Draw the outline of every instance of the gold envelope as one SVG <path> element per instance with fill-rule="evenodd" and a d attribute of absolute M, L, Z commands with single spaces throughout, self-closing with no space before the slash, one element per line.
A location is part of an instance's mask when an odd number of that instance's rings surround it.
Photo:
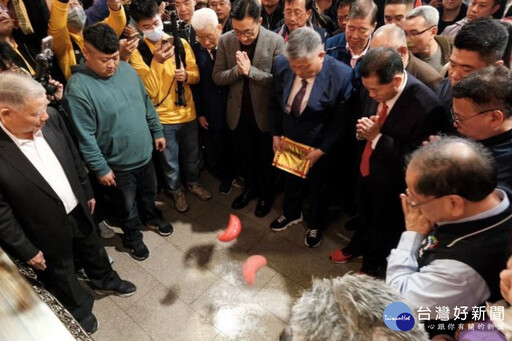
<path fill-rule="evenodd" d="M 295 175 L 306 179 L 306 177 L 311 165 L 310 160 L 305 160 L 304 157 L 314 148 L 297 142 L 283 136 L 281 138 L 281 145 L 282 151 L 276 151 L 272 164 L 278 168 Z"/>

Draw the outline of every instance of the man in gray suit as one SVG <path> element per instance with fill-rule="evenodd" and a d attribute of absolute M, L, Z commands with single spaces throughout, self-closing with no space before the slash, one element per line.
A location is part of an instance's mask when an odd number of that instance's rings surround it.
<path fill-rule="evenodd" d="M 259 218 L 265 216 L 270 210 L 272 203 L 273 170 L 271 164 L 273 155 L 268 113 L 268 105 L 271 89 L 273 61 L 284 51 L 284 41 L 280 36 L 261 27 L 261 12 L 260 3 L 255 0 L 239 0 L 232 8 L 230 15 L 232 22 L 233 30 L 221 37 L 218 47 L 215 65 L 213 71 L 213 79 L 216 84 L 222 86 L 229 86 L 229 92 L 226 111 L 227 124 L 233 133 L 235 143 L 237 158 L 246 181 L 245 191 L 236 199 L 231 206 L 235 209 L 245 208 L 252 199 L 259 198 L 255 213 Z"/>

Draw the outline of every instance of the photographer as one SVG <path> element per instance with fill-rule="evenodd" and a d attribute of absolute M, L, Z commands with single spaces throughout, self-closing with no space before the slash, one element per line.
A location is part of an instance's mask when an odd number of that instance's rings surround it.
<path fill-rule="evenodd" d="M 167 141 L 167 146 L 161 157 L 161 164 L 166 182 L 174 201 L 175 207 L 179 212 L 187 211 L 188 207 L 182 187 L 181 176 L 184 176 L 189 191 L 196 195 L 202 200 L 209 200 L 212 196 L 210 192 L 202 187 L 199 181 L 199 158 L 198 127 L 194 102 L 190 85 L 198 83 L 199 79 L 199 72 L 192 49 L 184 39 L 181 40 L 185 58 L 180 53 L 182 60 L 182 67 L 176 70 L 175 49 L 169 41 L 169 36 L 163 32 L 163 26 L 156 2 L 139 0 L 132 2 L 130 10 L 131 15 L 144 35 L 143 43 L 131 55 L 130 62 L 144 82 L 148 94 L 156 108 L 164 128 L 164 135 Z M 176 105 L 179 81 L 184 89 L 186 105 Z M 180 170 L 180 159 L 183 166 Z"/>

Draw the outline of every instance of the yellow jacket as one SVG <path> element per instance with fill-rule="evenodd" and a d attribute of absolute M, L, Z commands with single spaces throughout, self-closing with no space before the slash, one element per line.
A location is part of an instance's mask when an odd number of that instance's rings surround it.
<path fill-rule="evenodd" d="M 196 112 L 191 89 L 189 84 L 195 84 L 199 82 L 199 70 L 195 60 L 193 51 L 188 43 L 183 39 L 181 39 L 186 53 L 186 69 L 188 76 L 187 82 L 183 83 L 185 91 L 185 95 L 187 106 L 175 106 L 177 82 L 173 81 L 175 72 L 175 61 L 174 57 L 169 58 L 162 64 L 152 60 L 150 67 L 145 63 L 138 49 L 134 50 L 130 58 L 130 63 L 139 75 L 144 83 L 149 96 L 155 106 L 163 100 L 164 100 L 157 108 L 161 124 L 176 124 L 190 122 L 196 118 Z M 155 44 L 146 39 L 144 39 L 152 54 L 155 48 Z M 167 92 L 169 94 L 166 99 Z M 172 85 L 171 89 L 168 88 Z"/>
<path fill-rule="evenodd" d="M 71 67 L 77 64 L 71 39 L 73 39 L 79 47 L 83 50 L 84 44 L 83 36 L 80 34 L 73 34 L 68 31 L 67 25 L 68 3 L 63 3 L 57 0 L 52 0 L 52 5 L 47 33 L 53 37 L 53 50 L 58 60 L 61 69 L 67 81 L 71 76 Z M 126 25 L 126 17 L 123 6 L 119 11 L 113 11 L 109 8 L 109 15 L 103 22 L 107 24 L 113 28 L 119 37 L 122 33 Z"/>

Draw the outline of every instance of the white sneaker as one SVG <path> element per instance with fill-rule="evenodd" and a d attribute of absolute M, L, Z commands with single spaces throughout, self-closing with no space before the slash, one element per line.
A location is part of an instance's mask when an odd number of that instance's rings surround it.
<path fill-rule="evenodd" d="M 100 234 L 100 236 L 104 239 L 109 239 L 114 237 L 115 236 L 115 232 L 103 221 L 99 224 Z"/>

